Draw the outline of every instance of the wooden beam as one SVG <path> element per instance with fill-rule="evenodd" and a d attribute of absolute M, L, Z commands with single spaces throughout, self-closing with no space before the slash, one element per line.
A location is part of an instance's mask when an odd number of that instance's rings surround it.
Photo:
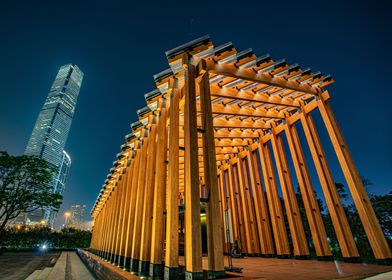
<path fill-rule="evenodd" d="M 352 158 L 342 133 L 331 108 L 330 104 L 326 103 L 323 99 L 319 99 L 318 104 L 321 115 L 326 127 L 346 180 L 351 194 L 359 215 L 372 248 L 376 259 L 383 260 L 391 260 L 392 256 L 391 250 L 386 240 L 363 184 L 362 180 Z"/>
<path fill-rule="evenodd" d="M 207 68 L 211 73 L 240 79 L 248 81 L 255 82 L 272 86 L 282 88 L 298 91 L 315 95 L 322 90 L 311 87 L 311 86 L 299 84 L 298 82 L 292 81 L 287 81 L 283 78 L 279 77 L 273 77 L 267 73 L 256 73 L 251 69 L 238 68 L 233 65 L 227 64 L 219 64 L 210 59 L 203 60 L 206 62 Z"/>
<path fill-rule="evenodd" d="M 331 173 L 317 132 L 310 114 L 300 113 L 300 118 L 316 169 L 330 214 L 341 250 L 344 258 L 355 258 L 360 257 L 350 228 L 342 205 Z"/>
<path fill-rule="evenodd" d="M 199 182 L 198 168 L 197 147 L 197 130 L 196 107 L 195 76 L 195 67 L 189 61 L 188 53 L 184 56 L 185 76 L 185 98 L 184 115 L 185 163 L 185 205 L 186 209 L 185 214 L 185 253 L 186 257 L 185 261 L 186 279 L 202 279 L 203 277 L 201 242 L 201 228 L 200 211 Z"/>
<path fill-rule="evenodd" d="M 180 93 L 176 85 L 170 96 L 170 126 L 168 148 L 168 181 L 166 195 L 167 193 L 167 200 L 166 231 L 166 239 L 165 262 L 165 278 L 167 279 L 171 277 L 177 277 L 179 264 L 178 263 L 178 248 L 179 244 L 178 225 L 179 216 L 178 209 L 179 170 L 179 128 L 178 124 L 179 120 L 179 103 Z"/>
<path fill-rule="evenodd" d="M 157 150 L 155 184 L 154 192 L 153 209 L 152 233 L 151 250 L 150 272 L 150 276 L 155 277 L 163 275 L 164 245 L 164 230 L 165 220 L 164 216 L 166 196 L 166 190 L 167 170 L 166 166 L 167 154 L 167 140 L 168 136 L 166 127 L 167 113 L 166 103 L 163 99 L 159 118 L 158 133 L 157 144 L 158 142 Z"/>
<path fill-rule="evenodd" d="M 223 251 L 222 229 L 220 205 L 219 204 L 219 191 L 217 177 L 214 132 L 212 116 L 211 98 L 209 88 L 209 75 L 206 71 L 199 85 L 200 99 L 200 106 L 202 110 L 201 119 L 202 119 L 203 135 L 203 145 L 204 169 L 204 177 L 208 202 L 206 211 L 207 217 L 208 263 L 208 268 L 209 274 L 213 274 L 213 277 L 219 277 L 225 274 L 224 270 Z M 197 138 L 194 144 L 197 148 Z"/>
<path fill-rule="evenodd" d="M 317 200 L 313 189 L 304 155 L 296 127 L 292 125 L 285 124 L 285 132 L 289 148 L 293 162 L 305 210 L 317 256 L 320 257 L 332 257 L 332 254 L 330 250 L 324 225 Z"/>
<path fill-rule="evenodd" d="M 268 203 L 270 211 L 271 222 L 274 236 L 276 251 L 277 255 L 285 256 L 290 255 L 290 250 L 288 242 L 287 232 L 285 226 L 285 221 L 282 209 L 281 202 L 278 192 L 276 182 L 270 151 L 268 143 L 264 144 L 259 144 L 258 146 L 259 152 L 262 168 Z"/>
<path fill-rule="evenodd" d="M 296 196 L 291 177 L 290 172 L 287 161 L 286 153 L 285 153 L 282 139 L 282 135 L 271 134 L 271 142 L 273 150 L 274 156 L 279 178 L 283 196 L 283 200 L 285 204 L 286 214 L 288 220 L 294 252 L 294 256 L 299 257 L 303 257 L 307 258 L 310 254 L 301 217 L 300 211 L 298 205 Z"/>
<path fill-rule="evenodd" d="M 260 171 L 261 171 L 257 158 L 257 152 L 252 152 L 248 150 L 247 153 L 249 168 L 249 172 L 250 182 L 252 187 L 254 204 L 255 207 L 256 223 L 259 239 L 261 251 L 262 255 L 270 255 L 274 254 L 273 241 L 271 231 L 270 218 L 269 218 L 267 205 L 263 187 L 261 181 Z"/>

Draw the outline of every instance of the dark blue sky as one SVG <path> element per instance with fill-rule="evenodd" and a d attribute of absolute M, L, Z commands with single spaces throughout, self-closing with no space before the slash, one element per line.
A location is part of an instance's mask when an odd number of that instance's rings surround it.
<path fill-rule="evenodd" d="M 36 119 L 59 67 L 70 62 L 77 64 L 84 71 L 85 75 L 67 145 L 67 150 L 72 158 L 72 167 L 65 194 L 63 210 L 73 204 L 86 204 L 90 210 L 119 148 L 124 141 L 124 135 L 130 132 L 129 124 L 137 119 L 135 110 L 145 105 L 143 94 L 154 88 L 152 75 L 168 67 L 164 51 L 202 35 L 209 34 L 216 46 L 231 40 L 239 51 L 250 47 L 259 55 L 269 52 L 275 59 L 285 58 L 289 63 L 296 63 L 333 76 L 336 82 L 329 90 L 333 98 L 331 102 L 360 173 L 373 181 L 372 192 L 385 193 L 392 190 L 392 135 L 391 114 L 392 95 L 390 84 L 392 26 L 391 7 L 388 1 L 225 1 L 193 2 L 147 1 L 105 1 L 105 5 L 97 1 L 12 1 L 2 0 L 0 6 L 0 150 L 6 150 L 13 154 L 23 153 Z M 343 180 L 324 130 L 320 131 L 336 181 Z"/>

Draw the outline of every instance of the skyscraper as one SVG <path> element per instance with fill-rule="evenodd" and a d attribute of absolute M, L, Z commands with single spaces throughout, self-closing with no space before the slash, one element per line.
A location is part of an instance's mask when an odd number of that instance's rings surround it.
<path fill-rule="evenodd" d="M 71 208 L 71 214 L 70 218 L 65 226 L 69 227 L 73 227 L 77 229 L 85 229 L 84 226 L 86 225 L 84 225 L 86 210 L 86 205 L 72 205 Z"/>
<path fill-rule="evenodd" d="M 39 156 L 58 168 L 58 172 L 53 179 L 53 192 L 63 193 L 65 186 L 66 179 L 71 162 L 69 155 L 64 150 L 71 125 L 78 97 L 84 74 L 75 64 L 68 64 L 61 67 L 50 89 L 49 93 L 39 114 L 32 133 L 25 151 L 25 155 L 30 155 Z M 56 213 L 51 209 L 45 209 L 42 214 L 34 213 L 28 215 L 31 222 L 38 222 L 44 219 L 48 225 L 53 226 Z"/>

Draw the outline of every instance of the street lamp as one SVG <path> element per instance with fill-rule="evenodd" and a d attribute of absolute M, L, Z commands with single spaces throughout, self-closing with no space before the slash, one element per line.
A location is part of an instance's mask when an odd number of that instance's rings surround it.
<path fill-rule="evenodd" d="M 41 226 L 43 226 L 47 223 L 46 222 L 45 220 L 41 220 L 40 222 Z"/>
<path fill-rule="evenodd" d="M 66 212 L 64 213 L 65 219 L 65 227 L 68 226 L 70 215 L 71 217 L 71 213 L 70 212 Z"/>

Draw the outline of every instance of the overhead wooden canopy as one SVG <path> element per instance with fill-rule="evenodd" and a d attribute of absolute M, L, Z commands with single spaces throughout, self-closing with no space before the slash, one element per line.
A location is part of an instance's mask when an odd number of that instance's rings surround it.
<path fill-rule="evenodd" d="M 302 125 L 344 258 L 355 258 L 359 255 L 310 113 L 318 108 L 326 126 L 375 255 L 379 259 L 390 259 L 391 254 L 371 205 L 328 102 L 331 96 L 325 88 L 333 82 L 332 76 L 302 68 L 296 64 L 289 65 L 285 60 L 274 60 L 269 54 L 258 56 L 250 49 L 238 52 L 231 42 L 215 47 L 209 37 L 205 36 L 166 52 L 169 68 L 154 75 L 156 89 L 145 94 L 146 107 L 137 110 L 138 119 L 131 124 L 131 133 L 127 135 L 91 212 L 99 228 L 94 230 L 92 246 L 100 254 L 135 270 L 143 275 L 149 262 L 154 267 L 164 262 L 170 276 L 178 266 L 178 203 L 185 203 L 185 217 L 186 271 L 196 279 L 201 271 L 200 206 L 200 198 L 207 203 L 207 217 L 209 270 L 216 273 L 223 269 L 223 250 L 230 250 L 222 226 L 230 222 L 222 215 L 230 209 L 234 238 L 248 254 L 309 256 L 309 250 L 295 194 L 284 143 L 281 135 L 285 135 L 304 202 L 317 255 L 324 258 L 332 256 L 296 128 L 296 124 Z M 290 231 L 288 236 L 276 181 L 278 177 Z M 166 227 L 165 251 L 161 234 L 164 230 L 162 224 Z M 293 245 L 293 252 L 289 246 L 289 237 Z"/>

